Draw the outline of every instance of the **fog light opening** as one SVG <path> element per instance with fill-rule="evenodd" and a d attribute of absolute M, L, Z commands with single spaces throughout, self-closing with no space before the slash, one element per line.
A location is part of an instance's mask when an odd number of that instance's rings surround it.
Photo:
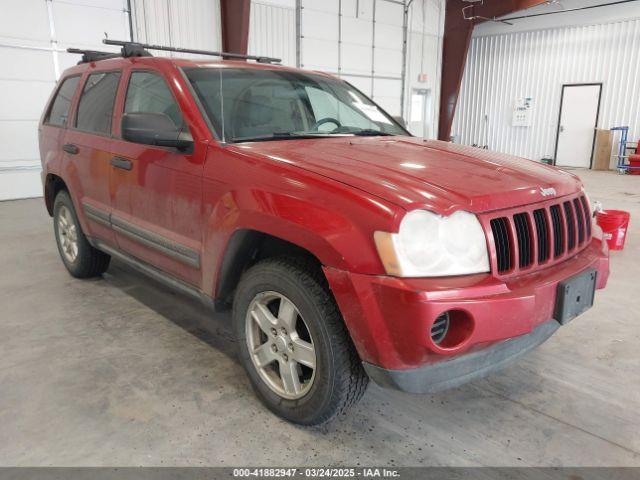
<path fill-rule="evenodd" d="M 431 329 L 431 338 L 433 342 L 437 345 L 439 345 L 445 337 L 448 331 L 450 323 L 449 312 L 444 312 L 439 315 L 433 323 Z"/>
<path fill-rule="evenodd" d="M 441 349 L 451 350 L 459 347 L 469 339 L 474 329 L 474 323 L 472 317 L 467 312 L 460 310 L 449 310 L 438 315 L 432 324 L 430 332 L 431 339 L 435 346 Z"/>

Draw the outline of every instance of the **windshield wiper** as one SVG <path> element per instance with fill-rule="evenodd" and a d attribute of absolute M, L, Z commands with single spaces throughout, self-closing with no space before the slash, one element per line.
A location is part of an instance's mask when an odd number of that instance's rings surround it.
<path fill-rule="evenodd" d="M 283 140 L 288 140 L 307 139 L 333 137 L 340 135 L 373 136 L 392 136 L 393 134 L 372 129 L 361 129 L 363 130 L 358 130 L 339 132 L 334 133 L 328 132 L 276 132 L 269 134 L 255 136 L 233 137 L 229 140 L 234 143 L 247 142 L 272 141 Z"/>
<path fill-rule="evenodd" d="M 348 132 L 349 133 L 358 136 L 393 136 L 393 134 L 382 131 L 380 131 L 372 129 L 363 129 L 358 131 Z"/>
<path fill-rule="evenodd" d="M 275 133 L 257 136 L 235 137 L 231 138 L 230 140 L 235 143 L 244 142 L 272 141 L 281 140 L 287 140 L 306 139 L 330 136 L 329 134 L 319 133 L 307 133 L 285 132 L 275 132 Z"/>

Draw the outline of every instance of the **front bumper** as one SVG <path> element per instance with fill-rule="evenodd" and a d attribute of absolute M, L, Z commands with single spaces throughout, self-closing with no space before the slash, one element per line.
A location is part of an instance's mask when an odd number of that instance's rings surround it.
<path fill-rule="evenodd" d="M 384 368 L 364 362 L 364 368 L 370 378 L 382 387 L 396 389 L 411 393 L 433 393 L 456 387 L 474 379 L 481 378 L 494 371 L 498 370 L 546 341 L 561 326 L 556 320 L 550 320 L 536 327 L 531 333 L 509 339 L 471 353 L 461 355 L 439 362 L 412 369 L 393 370 Z"/>
<path fill-rule="evenodd" d="M 600 239 L 594 237 L 589 246 L 573 257 L 546 269 L 511 279 L 499 279 L 489 274 L 442 278 L 410 279 L 358 274 L 325 267 L 326 275 L 357 350 L 371 378 L 382 385 L 412 392 L 430 392 L 452 387 L 495 370 L 546 340 L 560 326 L 554 319 L 557 283 L 590 268 L 597 269 L 597 290 L 605 287 L 609 272 L 608 251 Z M 464 335 L 455 343 L 436 345 L 431 339 L 431 326 L 439 314 L 451 310 L 464 319 Z"/>

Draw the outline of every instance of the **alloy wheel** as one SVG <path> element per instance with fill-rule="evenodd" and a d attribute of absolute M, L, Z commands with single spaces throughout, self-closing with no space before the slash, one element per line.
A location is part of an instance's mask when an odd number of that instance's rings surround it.
<path fill-rule="evenodd" d="M 294 303 L 283 295 L 273 291 L 258 293 L 248 307 L 245 323 L 247 344 L 252 362 L 261 378 L 273 392 L 286 399 L 298 399 L 307 394 L 314 381 L 317 361 L 314 343 L 307 325 Z"/>
<path fill-rule="evenodd" d="M 58 228 L 58 239 L 62 253 L 67 261 L 71 263 L 75 262 L 78 255 L 78 230 L 70 210 L 66 206 L 62 205 L 58 212 L 57 224 Z"/>

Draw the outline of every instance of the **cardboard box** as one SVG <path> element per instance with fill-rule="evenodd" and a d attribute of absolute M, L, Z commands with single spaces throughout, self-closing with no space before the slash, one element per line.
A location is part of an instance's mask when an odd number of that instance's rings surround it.
<path fill-rule="evenodd" d="M 609 170 L 612 153 L 613 141 L 613 132 L 610 130 L 596 129 L 596 134 L 592 165 L 592 170 Z"/>

